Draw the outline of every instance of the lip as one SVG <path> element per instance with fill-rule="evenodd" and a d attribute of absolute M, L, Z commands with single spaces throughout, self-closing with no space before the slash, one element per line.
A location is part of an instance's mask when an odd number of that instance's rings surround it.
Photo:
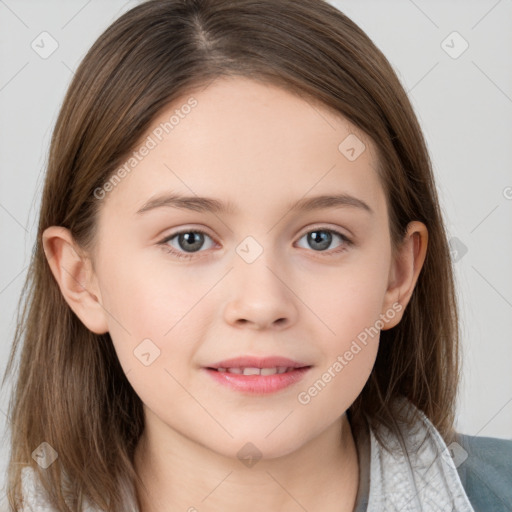
<path fill-rule="evenodd" d="M 300 381 L 311 368 L 313 366 L 287 358 L 278 356 L 259 357 L 247 356 L 243 356 L 221 361 L 206 367 L 202 368 L 212 379 L 232 390 L 246 394 L 259 395 L 274 393 L 293 385 Z M 249 375 L 237 374 L 226 372 L 219 372 L 216 368 L 249 368 L 266 368 L 283 367 L 292 368 L 292 370 L 280 374 L 264 375 Z"/>

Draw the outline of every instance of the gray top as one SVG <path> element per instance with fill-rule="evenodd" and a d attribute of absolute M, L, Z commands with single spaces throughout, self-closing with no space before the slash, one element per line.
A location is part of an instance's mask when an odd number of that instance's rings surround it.
<path fill-rule="evenodd" d="M 480 512 L 512 512 L 512 439 L 506 439 L 458 434 L 457 442 L 460 444 L 462 451 L 459 457 L 460 463 L 457 468 L 462 483 L 475 511 Z"/>

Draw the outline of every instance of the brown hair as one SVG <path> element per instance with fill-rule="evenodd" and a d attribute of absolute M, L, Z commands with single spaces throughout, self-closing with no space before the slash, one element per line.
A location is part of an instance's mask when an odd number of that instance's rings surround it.
<path fill-rule="evenodd" d="M 122 371 L 108 333 L 100 336 L 89 331 L 67 305 L 51 272 L 42 247 L 42 232 L 52 224 L 67 227 L 81 247 L 88 248 L 94 243 L 95 219 L 100 203 L 94 195 L 135 147 L 157 114 L 173 100 L 223 75 L 239 75 L 274 84 L 342 115 L 369 136 L 379 150 L 379 173 L 387 198 L 393 248 L 397 247 L 410 221 L 419 220 L 428 226 L 429 244 L 425 262 L 400 324 L 382 333 L 376 364 L 363 390 L 348 411 L 353 419 L 367 417 L 373 426 L 384 424 L 390 428 L 396 423 L 390 406 L 396 397 L 404 396 L 425 413 L 447 441 L 452 435 L 459 370 L 458 319 L 451 260 L 427 148 L 414 111 L 392 67 L 368 36 L 339 10 L 321 0 L 149 0 L 121 16 L 97 40 L 79 66 L 65 98 L 53 134 L 40 213 L 37 239 L 20 303 L 18 324 L 4 381 L 14 368 L 16 355 L 23 339 L 16 384 L 10 401 L 11 457 L 8 472 L 8 496 L 13 510 L 17 510 L 22 465 L 34 467 L 59 512 L 67 509 L 62 492 L 61 470 L 70 478 L 69 491 L 73 498 L 72 510 L 80 510 L 83 497 L 107 511 L 122 510 L 119 481 L 134 482 L 133 452 L 144 427 L 142 404 Z M 30 455 L 45 440 L 60 454 L 56 462 L 43 472 Z"/>

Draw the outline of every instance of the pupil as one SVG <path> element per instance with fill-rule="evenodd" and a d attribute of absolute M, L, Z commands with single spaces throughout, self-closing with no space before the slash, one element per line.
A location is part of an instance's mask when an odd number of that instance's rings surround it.
<path fill-rule="evenodd" d="M 200 233 L 188 232 L 190 233 L 184 233 L 180 235 L 180 244 L 181 246 L 181 242 L 186 241 L 185 246 L 187 246 L 183 248 L 195 250 L 197 250 L 201 248 L 203 235 Z M 199 241 L 194 241 L 196 236 L 196 234 L 199 239 Z"/>
<path fill-rule="evenodd" d="M 329 247 L 332 238 L 332 234 L 328 232 L 324 231 L 313 231 L 308 236 L 310 244 L 320 244 L 319 249 L 325 249 Z"/>

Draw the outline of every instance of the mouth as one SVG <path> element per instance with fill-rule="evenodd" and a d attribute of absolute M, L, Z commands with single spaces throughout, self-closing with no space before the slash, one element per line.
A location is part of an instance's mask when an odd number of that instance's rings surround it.
<path fill-rule="evenodd" d="M 312 366 L 283 357 L 268 357 L 264 358 L 242 357 L 222 361 L 203 368 L 211 378 L 232 390 L 248 394 L 266 394 L 276 392 L 292 385 L 300 381 Z"/>
<path fill-rule="evenodd" d="M 264 375 L 262 376 L 281 374 L 290 372 L 299 369 L 294 367 L 267 367 L 263 368 L 251 367 L 232 367 L 226 368 L 220 367 L 218 368 L 208 368 L 208 369 L 222 373 L 225 372 L 240 375 Z"/>

